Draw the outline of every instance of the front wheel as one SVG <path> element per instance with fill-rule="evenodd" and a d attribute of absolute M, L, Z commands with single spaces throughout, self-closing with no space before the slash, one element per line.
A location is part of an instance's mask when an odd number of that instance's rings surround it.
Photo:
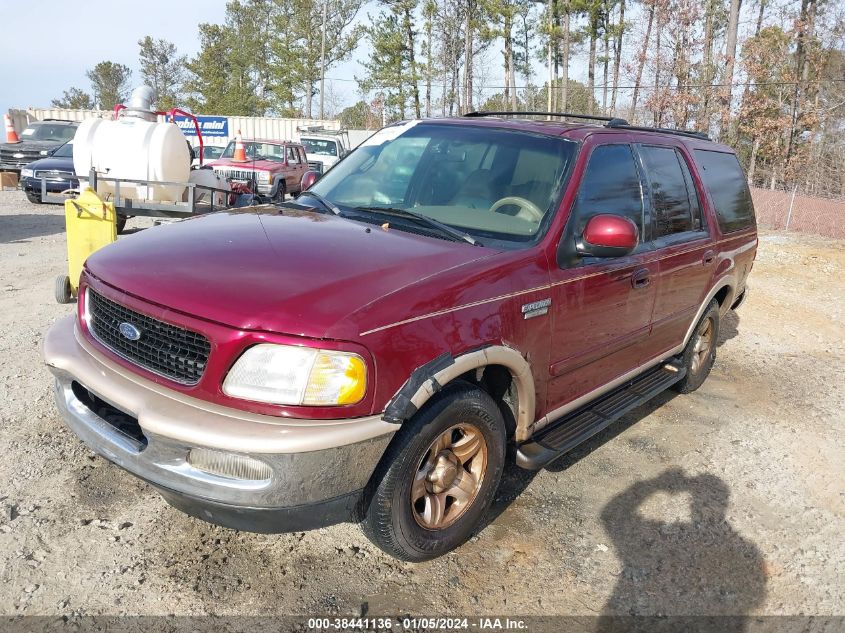
<path fill-rule="evenodd" d="M 505 425 L 498 407 L 487 393 L 467 383 L 457 383 L 446 387 L 400 429 L 394 438 L 374 476 L 362 528 L 369 539 L 382 550 L 401 560 L 418 562 L 438 557 L 461 545 L 470 538 L 490 504 L 501 479 L 505 458 Z"/>
<path fill-rule="evenodd" d="M 277 190 L 272 199 L 272 203 L 280 203 L 284 202 L 286 195 L 286 183 L 282 181 L 279 185 Z"/>
<path fill-rule="evenodd" d="M 715 360 L 720 321 L 720 307 L 717 301 L 713 300 L 708 306 L 695 328 L 680 359 L 686 370 L 685 377 L 675 384 L 674 388 L 681 393 L 689 393 L 699 388 L 707 378 Z"/>
<path fill-rule="evenodd" d="M 27 198 L 28 201 L 35 204 L 41 204 L 42 202 L 41 197 L 38 195 L 33 193 L 27 192 L 25 194 Z"/>

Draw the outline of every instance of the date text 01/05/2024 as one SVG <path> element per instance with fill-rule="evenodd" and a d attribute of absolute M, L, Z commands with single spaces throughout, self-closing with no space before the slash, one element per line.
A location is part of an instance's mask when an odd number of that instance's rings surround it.
<path fill-rule="evenodd" d="M 395 618 L 385 617 L 362 617 L 358 618 L 309 618 L 308 623 L 308 629 L 344 631 L 359 630 L 384 631 L 393 629 L 419 631 L 417 630 L 446 631 L 475 630 L 527 630 L 527 624 L 523 619 L 490 617 L 471 618 L 412 617 Z"/>

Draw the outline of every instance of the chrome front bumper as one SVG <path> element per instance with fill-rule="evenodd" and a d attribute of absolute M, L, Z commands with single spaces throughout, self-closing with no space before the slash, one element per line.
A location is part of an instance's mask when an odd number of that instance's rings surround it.
<path fill-rule="evenodd" d="M 57 405 L 68 426 L 89 448 L 137 476 L 164 490 L 166 498 L 172 501 L 174 495 L 233 509 L 301 509 L 356 493 L 365 486 L 397 427 L 376 416 L 349 420 L 293 420 L 253 414 L 216 405 L 174 392 L 132 373 L 104 356 L 81 334 L 72 317 L 57 322 L 45 337 L 44 352 L 46 363 L 56 379 L 55 392 Z M 193 467 L 187 459 L 191 449 L 200 447 L 244 455 L 268 464 L 273 474 L 268 479 L 256 481 L 218 476 Z M 123 434 L 80 399 L 72 388 L 74 382 L 115 408 L 137 419 L 147 443 L 145 447 Z M 190 512 L 214 520 L 203 513 Z"/>

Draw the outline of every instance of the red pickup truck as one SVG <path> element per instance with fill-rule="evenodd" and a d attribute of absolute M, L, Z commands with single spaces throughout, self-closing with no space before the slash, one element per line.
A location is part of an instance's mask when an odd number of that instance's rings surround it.
<path fill-rule="evenodd" d="M 714 361 L 721 317 L 742 302 L 758 243 L 753 208 L 743 172 L 732 150 L 696 134 L 636 127 L 618 119 L 583 122 L 475 115 L 461 118 L 404 122 L 383 128 L 295 200 L 146 230 L 90 256 L 80 280 L 78 315 L 57 322 L 45 337 L 45 358 L 55 377 L 57 405 L 72 430 L 93 450 L 155 486 L 171 504 L 202 519 L 241 529 L 266 532 L 309 529 L 344 520 L 358 520 L 374 543 L 400 559 L 419 561 L 441 555 L 469 539 L 493 498 L 507 458 L 528 469 L 540 469 L 662 390 L 692 391 L 703 383 Z"/>

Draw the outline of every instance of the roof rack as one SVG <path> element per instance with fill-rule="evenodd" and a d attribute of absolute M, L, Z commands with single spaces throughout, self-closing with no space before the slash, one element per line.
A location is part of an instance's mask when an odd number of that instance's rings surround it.
<path fill-rule="evenodd" d="M 621 118 L 582 114 L 572 113 L 544 112 L 516 111 L 474 111 L 462 115 L 465 117 L 507 116 L 540 116 L 581 119 L 586 120 L 607 122 L 608 126 L 624 125 L 628 125 L 627 121 Z"/>
<path fill-rule="evenodd" d="M 462 116 L 474 118 L 490 116 L 526 116 L 530 115 L 551 117 L 570 118 L 605 122 L 605 126 L 610 128 L 663 133 L 683 136 L 705 140 L 711 140 L 709 136 L 703 132 L 656 127 L 637 126 L 629 124 L 627 120 L 616 117 L 612 117 L 571 113 L 512 111 L 473 111 Z"/>
<path fill-rule="evenodd" d="M 311 126 L 299 126 L 296 128 L 298 132 L 328 135 L 336 136 L 348 133 L 348 128 L 333 129 L 332 127 L 331 129 L 321 125 L 313 125 Z"/>
<path fill-rule="evenodd" d="M 619 124 L 619 123 L 609 122 L 606 127 L 626 129 L 636 131 L 656 132 L 683 136 L 706 140 L 711 140 L 709 136 L 704 132 L 657 127 L 637 126 L 627 124 L 627 122 Z"/>

